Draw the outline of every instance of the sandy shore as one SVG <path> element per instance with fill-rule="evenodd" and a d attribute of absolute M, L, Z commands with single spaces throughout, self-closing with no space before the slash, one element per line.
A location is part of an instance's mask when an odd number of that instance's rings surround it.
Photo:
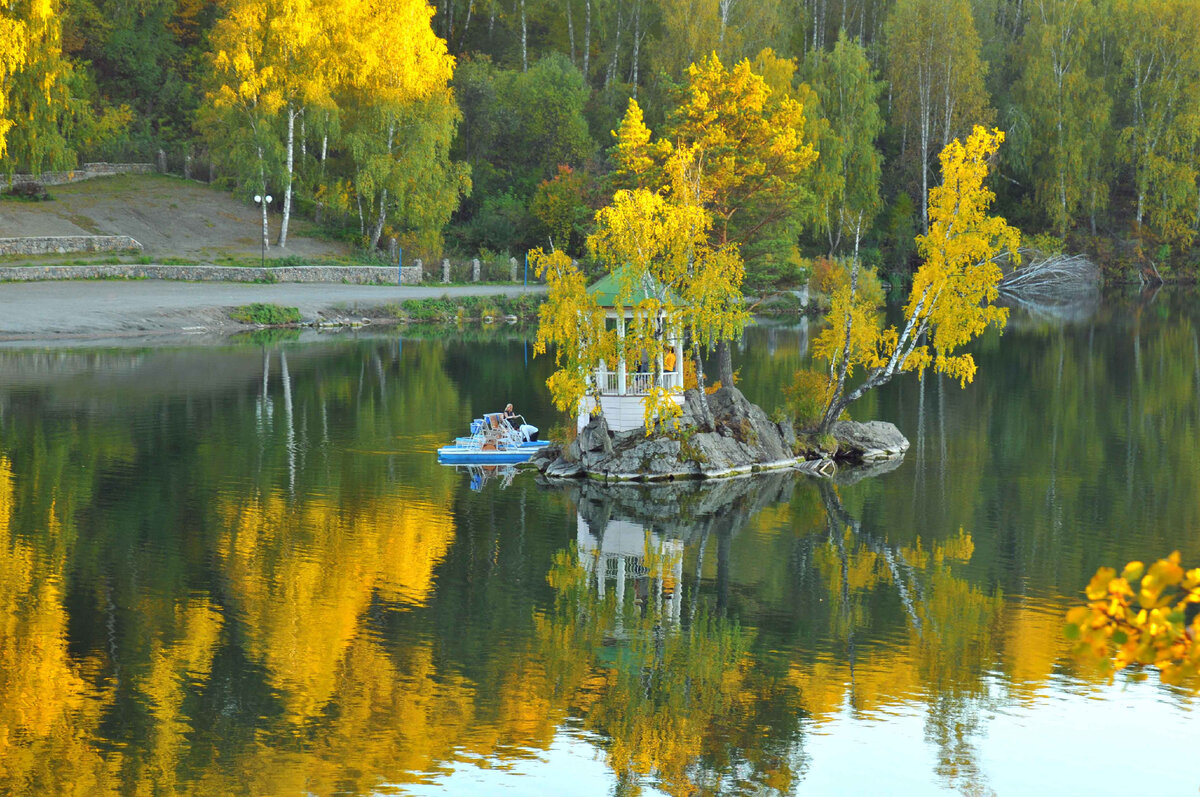
<path fill-rule="evenodd" d="M 518 295 L 524 290 L 545 290 L 541 286 L 524 289 L 520 286 L 431 286 L 427 287 L 281 283 L 273 284 L 197 283 L 150 281 L 67 281 L 0 284 L 0 343 L 11 345 L 64 345 L 115 342 L 166 344 L 194 338 L 220 338 L 247 327 L 228 318 L 229 309 L 258 301 L 298 307 L 305 321 L 323 316 L 351 318 L 378 314 L 384 306 L 410 299 L 471 295 Z"/>

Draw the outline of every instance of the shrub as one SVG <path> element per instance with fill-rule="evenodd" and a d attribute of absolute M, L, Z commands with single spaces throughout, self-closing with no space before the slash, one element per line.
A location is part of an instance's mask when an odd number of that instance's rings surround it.
<path fill-rule="evenodd" d="M 784 390 L 786 408 L 793 418 L 798 429 L 811 429 L 816 427 L 820 421 L 829 400 L 829 381 L 827 375 L 810 369 L 800 369 L 795 374 L 791 385 Z"/>
<path fill-rule="evenodd" d="M 240 306 L 231 312 L 230 317 L 234 320 L 268 326 L 275 326 L 300 322 L 300 314 L 297 307 L 284 307 L 276 304 L 254 303 L 249 305 Z"/>
<path fill-rule="evenodd" d="M 808 283 L 811 291 L 830 296 L 839 288 L 848 286 L 850 282 L 850 264 L 843 260 L 838 260 L 822 257 L 814 262 L 812 275 Z M 880 278 L 874 269 L 861 263 L 858 278 L 858 294 L 874 306 L 884 306 L 884 291 Z"/>

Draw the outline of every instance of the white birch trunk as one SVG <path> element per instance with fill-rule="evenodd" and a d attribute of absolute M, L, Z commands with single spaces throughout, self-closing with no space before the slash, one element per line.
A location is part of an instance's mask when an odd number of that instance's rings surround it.
<path fill-rule="evenodd" d="M 286 167 L 281 226 L 278 244 L 279 248 L 286 248 L 288 229 L 290 217 L 294 161 L 294 141 L 295 121 L 300 112 L 289 102 L 287 111 Z"/>

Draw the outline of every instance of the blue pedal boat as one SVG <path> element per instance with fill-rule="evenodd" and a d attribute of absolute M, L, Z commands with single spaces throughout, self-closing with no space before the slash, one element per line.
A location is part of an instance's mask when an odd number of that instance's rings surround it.
<path fill-rule="evenodd" d="M 506 416 L 502 413 L 490 413 L 471 422 L 471 436 L 456 438 L 452 444 L 438 448 L 438 462 L 447 465 L 511 465 L 526 462 L 547 443 L 537 440 L 538 429 L 528 424 L 521 415 Z"/>

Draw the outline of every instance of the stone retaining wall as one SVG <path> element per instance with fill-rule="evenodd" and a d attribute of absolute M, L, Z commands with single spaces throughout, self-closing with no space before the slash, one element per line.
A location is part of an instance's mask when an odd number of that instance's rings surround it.
<path fill-rule="evenodd" d="M 45 172 L 39 175 L 25 174 L 13 174 L 11 181 L 0 181 L 0 192 L 8 191 L 14 185 L 31 182 L 36 182 L 45 185 L 58 185 L 76 182 L 98 177 L 120 174 L 148 174 L 156 171 L 153 163 L 111 163 L 97 162 L 84 164 L 78 169 L 59 172 Z"/>
<path fill-rule="evenodd" d="M 55 236 L 8 238 L 0 238 L 0 255 L 26 255 L 59 254 L 87 252 L 119 252 L 131 250 L 142 251 L 142 245 L 130 236 L 121 236 L 81 235 L 77 236 Z"/>
<path fill-rule="evenodd" d="M 352 266 L 316 266 L 271 268 L 203 266 L 131 265 L 83 265 L 79 266 L 36 266 L 0 267 L 0 281 L 26 281 L 92 279 L 169 279 L 191 281 L 274 282 L 376 284 L 396 285 L 398 276 L 396 267 Z M 412 266 L 401 270 L 401 284 L 419 284 L 421 280 L 420 270 Z"/>

